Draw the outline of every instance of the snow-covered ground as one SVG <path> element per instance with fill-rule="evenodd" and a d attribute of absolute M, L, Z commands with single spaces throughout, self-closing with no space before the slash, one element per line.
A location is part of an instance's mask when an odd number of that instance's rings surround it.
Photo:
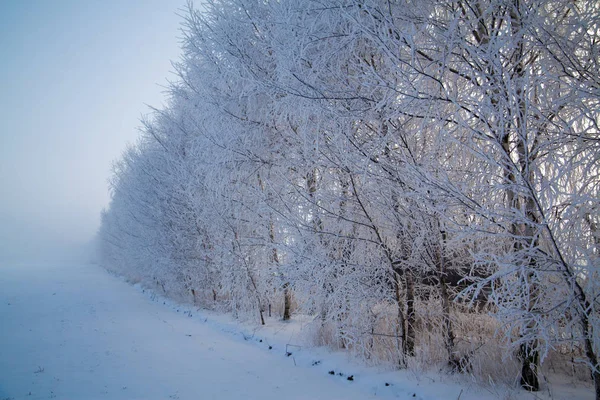
<path fill-rule="evenodd" d="M 169 302 L 139 287 L 135 288 L 95 265 L 76 264 L 22 265 L 0 265 L 0 400 L 11 399 L 225 399 L 432 399 L 548 398 L 548 392 L 534 398 L 521 391 L 506 391 L 478 387 L 464 378 L 460 384 L 449 377 L 393 371 L 384 372 L 361 366 L 342 354 L 308 346 L 303 339 L 306 325 L 302 320 L 290 324 L 269 319 L 267 327 L 254 328 L 237 323 L 228 317 Z M 553 398 L 592 398 L 591 390 L 571 389 L 565 384 Z"/>

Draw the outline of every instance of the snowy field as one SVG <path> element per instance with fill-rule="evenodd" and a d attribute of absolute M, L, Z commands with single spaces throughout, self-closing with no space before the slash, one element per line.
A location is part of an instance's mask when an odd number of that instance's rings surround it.
<path fill-rule="evenodd" d="M 54 264 L 50 265 L 0 265 L 0 399 L 238 399 L 420 399 L 549 398 L 548 391 L 532 397 L 522 391 L 508 391 L 480 388 L 464 379 L 460 385 L 448 377 L 393 371 L 386 372 L 360 366 L 343 355 L 320 348 L 309 348 L 302 339 L 304 324 L 298 321 L 287 324 L 271 319 L 265 329 L 235 323 L 231 318 L 174 304 L 110 275 L 96 265 Z M 590 390 L 571 390 L 567 385 L 554 392 L 554 398 L 592 398 Z"/>

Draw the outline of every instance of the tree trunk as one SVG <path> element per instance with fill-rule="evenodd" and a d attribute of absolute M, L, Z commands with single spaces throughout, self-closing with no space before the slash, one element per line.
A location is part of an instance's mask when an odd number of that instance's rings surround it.
<path fill-rule="evenodd" d="M 406 319 L 403 311 L 404 306 L 401 295 L 400 288 L 400 278 L 399 274 L 394 272 L 395 293 L 397 305 L 398 317 L 397 327 L 396 331 L 398 351 L 401 356 L 398 361 L 400 368 L 406 368 L 406 331 L 405 327 Z"/>
<path fill-rule="evenodd" d="M 196 293 L 194 289 L 191 289 L 191 291 L 193 298 L 193 304 L 196 305 L 197 305 L 198 302 L 197 301 Z"/>
<path fill-rule="evenodd" d="M 445 344 L 448 354 L 448 360 L 450 365 L 454 365 L 459 369 L 461 368 L 460 361 L 456 359 L 454 355 L 455 341 L 450 313 L 450 302 L 446 280 L 447 269 L 445 256 L 447 233 L 442 230 L 441 233 L 442 240 L 438 260 L 440 265 L 439 272 L 439 277 L 440 293 L 442 305 L 443 320 L 443 324 Z"/>
<path fill-rule="evenodd" d="M 415 353 L 415 321 L 414 298 L 414 279 L 407 270 L 405 275 L 406 287 L 406 302 L 407 308 L 406 323 L 406 327 L 405 331 L 406 333 L 405 348 L 405 352 L 406 356 L 414 357 Z"/>
<path fill-rule="evenodd" d="M 285 283 L 283 287 L 284 291 L 284 307 L 283 320 L 285 321 L 290 320 L 291 316 L 290 310 L 291 304 L 291 294 L 289 288 L 289 284 Z"/>
<path fill-rule="evenodd" d="M 539 354 L 536 348 L 534 347 L 537 343 L 535 341 L 522 344 L 520 350 L 522 361 L 521 376 L 520 383 L 523 388 L 529 391 L 539 391 L 540 386 L 539 385 L 538 371 L 539 365 Z"/>

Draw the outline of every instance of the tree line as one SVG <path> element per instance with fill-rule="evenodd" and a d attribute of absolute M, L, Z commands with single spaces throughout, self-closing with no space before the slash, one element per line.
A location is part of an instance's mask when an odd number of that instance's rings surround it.
<path fill-rule="evenodd" d="M 517 369 L 522 387 L 539 391 L 541 367 L 546 359 L 564 356 L 587 368 L 600 398 L 599 332 L 600 204 L 600 3 L 588 0 L 209 0 L 197 8 L 190 3 L 184 15 L 181 59 L 174 64 L 178 79 L 169 86 L 167 105 L 144 120 L 140 137 L 115 164 L 111 184 L 111 204 L 103 213 L 99 237 L 105 267 L 158 288 L 171 296 L 266 323 L 269 315 L 289 319 L 299 312 L 314 317 L 315 335 L 324 344 L 347 349 L 369 361 L 410 368 L 419 360 L 427 365 L 447 364 L 453 371 L 483 374 L 485 360 L 504 347 L 509 377 Z"/>

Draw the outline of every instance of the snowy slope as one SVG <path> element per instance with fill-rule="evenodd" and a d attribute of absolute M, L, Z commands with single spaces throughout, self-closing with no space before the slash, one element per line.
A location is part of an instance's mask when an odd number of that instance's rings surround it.
<path fill-rule="evenodd" d="M 254 329 L 235 324 L 230 318 L 179 306 L 131 286 L 94 265 L 6 265 L 0 266 L 0 399 L 243 399 L 372 399 L 377 398 L 432 399 L 463 399 L 496 398 L 503 395 L 467 385 L 440 381 L 428 376 L 403 377 L 397 372 L 382 373 L 349 362 L 343 355 L 307 347 L 301 338 L 302 323 L 286 324 L 271 320 L 268 328 Z"/>

